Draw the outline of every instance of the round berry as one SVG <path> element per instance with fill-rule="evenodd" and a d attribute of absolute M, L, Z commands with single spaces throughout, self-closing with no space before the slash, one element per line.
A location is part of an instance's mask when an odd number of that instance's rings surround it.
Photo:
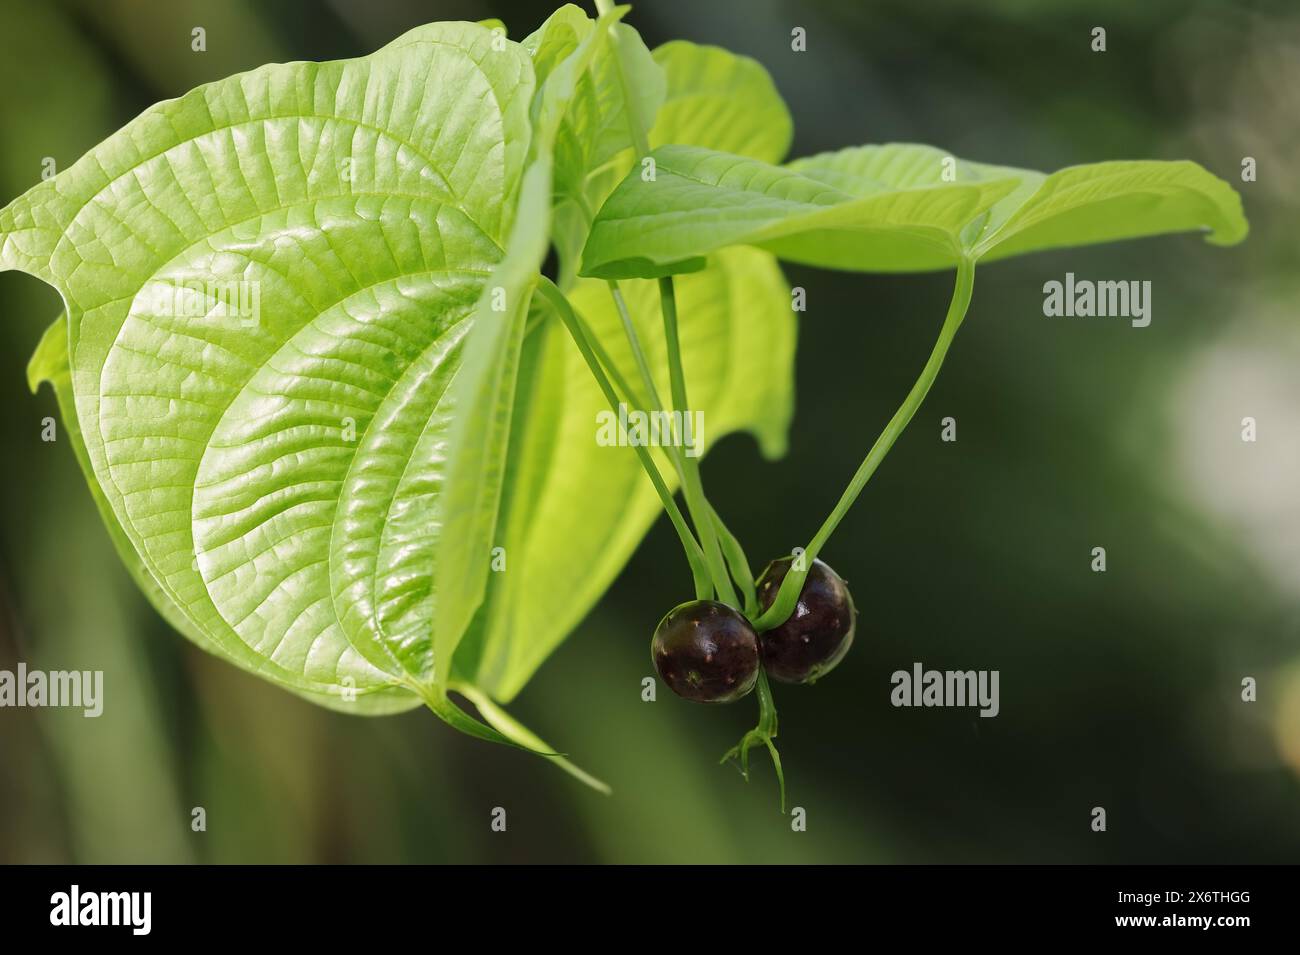
<path fill-rule="evenodd" d="M 657 627 L 652 640 L 652 658 L 659 676 L 674 693 L 692 701 L 711 703 L 733 702 L 743 697 L 753 689 L 758 677 L 759 655 L 758 637 L 750 624 L 742 614 L 724 604 L 707 600 L 697 600 L 679 605 L 668 613 Z"/>
<path fill-rule="evenodd" d="M 815 559 L 803 585 L 795 610 L 783 624 L 759 635 L 763 666 L 772 678 L 787 683 L 812 683 L 832 670 L 846 655 L 853 640 L 856 621 L 856 609 L 845 582 L 824 562 Z M 787 556 L 770 562 L 756 581 L 759 604 L 764 611 L 772 605 L 793 561 Z"/>

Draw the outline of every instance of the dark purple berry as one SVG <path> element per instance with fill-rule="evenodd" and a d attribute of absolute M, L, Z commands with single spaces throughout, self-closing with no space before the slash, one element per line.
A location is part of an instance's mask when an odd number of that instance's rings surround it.
<path fill-rule="evenodd" d="M 854 636 L 857 612 L 845 583 L 825 562 L 814 560 L 793 612 L 783 624 L 759 635 L 763 666 L 771 678 L 787 683 L 812 683 L 833 669 L 847 654 Z M 763 611 L 772 605 L 792 563 L 792 559 L 788 557 L 771 561 L 756 581 L 758 600 Z"/>
<path fill-rule="evenodd" d="M 757 681 L 759 665 L 758 637 L 746 617 L 720 602 L 697 600 L 679 605 L 668 613 L 659 624 L 652 639 L 652 658 L 660 678 L 677 695 L 696 702 L 721 703 L 736 701 L 750 692 Z"/>

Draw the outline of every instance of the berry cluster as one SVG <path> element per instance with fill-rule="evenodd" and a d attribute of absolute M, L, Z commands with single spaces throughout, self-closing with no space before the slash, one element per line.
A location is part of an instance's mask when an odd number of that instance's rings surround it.
<path fill-rule="evenodd" d="M 669 610 L 656 629 L 651 644 L 652 658 L 660 678 L 675 694 L 696 702 L 727 703 L 741 699 L 754 689 L 761 664 L 771 678 L 785 683 L 810 684 L 835 668 L 848 652 L 854 637 L 857 612 L 845 582 L 824 561 L 813 561 L 793 612 L 782 624 L 759 634 L 742 612 L 714 600 L 694 600 Z M 759 576 L 755 584 L 761 609 L 768 610 L 794 561 L 788 557 L 771 561 Z"/>

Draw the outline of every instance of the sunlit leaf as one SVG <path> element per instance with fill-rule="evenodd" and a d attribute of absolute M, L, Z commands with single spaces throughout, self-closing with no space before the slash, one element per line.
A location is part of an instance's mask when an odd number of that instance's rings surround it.
<path fill-rule="evenodd" d="M 433 518 L 450 423 L 443 396 L 459 362 L 461 342 L 490 275 L 502 259 L 530 141 L 531 63 L 519 47 L 474 24 L 438 24 L 414 30 L 370 57 L 340 62 L 273 65 L 212 84 L 150 109 L 61 174 L 0 211 L 0 266 L 30 271 L 54 285 L 65 299 L 72 392 L 94 483 L 165 613 L 183 618 L 183 632 L 246 668 L 300 692 L 337 698 L 407 692 L 427 682 L 432 672 L 430 575 L 438 543 Z"/>
<path fill-rule="evenodd" d="M 697 268 L 708 253 L 732 244 L 753 244 L 793 261 L 825 267 L 866 271 L 912 271 L 951 267 L 961 258 L 997 258 L 1048 248 L 1201 229 L 1218 245 L 1240 241 L 1247 231 L 1238 195 L 1225 183 L 1191 162 L 1116 162 L 1068 168 L 1053 174 L 962 161 L 933 147 L 895 144 L 853 148 L 794 161 L 784 168 L 712 150 L 667 145 L 655 151 L 655 176 L 633 173 L 620 184 L 598 214 L 584 253 L 584 274 L 608 277 L 655 276 Z"/>

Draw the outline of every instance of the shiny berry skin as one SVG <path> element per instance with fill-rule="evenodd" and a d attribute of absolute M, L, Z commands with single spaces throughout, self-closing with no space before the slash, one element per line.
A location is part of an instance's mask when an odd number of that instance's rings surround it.
<path fill-rule="evenodd" d="M 812 683 L 832 670 L 846 655 L 853 641 L 856 622 L 856 609 L 845 583 L 825 562 L 814 560 L 792 615 L 781 625 L 759 635 L 763 666 L 771 678 L 788 683 Z M 758 600 L 763 611 L 772 605 L 793 560 L 787 557 L 770 562 L 756 581 Z"/>
<path fill-rule="evenodd" d="M 679 605 L 668 613 L 656 628 L 651 647 L 653 661 L 660 678 L 676 694 L 692 701 L 708 703 L 724 703 L 739 700 L 753 689 L 759 673 L 759 647 L 757 634 L 743 615 L 722 603 L 705 600 L 697 600 Z"/>

